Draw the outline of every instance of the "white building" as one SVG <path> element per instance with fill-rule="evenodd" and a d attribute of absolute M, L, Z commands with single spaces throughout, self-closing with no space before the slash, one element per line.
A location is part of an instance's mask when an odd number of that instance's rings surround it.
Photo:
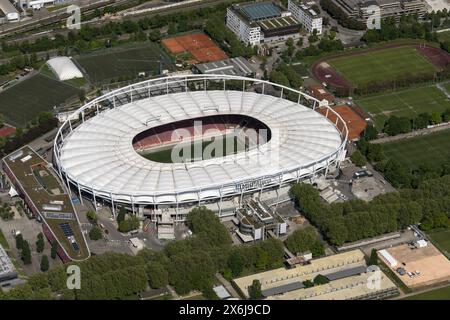
<path fill-rule="evenodd" d="M 288 5 L 288 10 L 301 22 L 305 29 L 309 33 L 313 33 L 315 29 L 318 35 L 322 34 L 322 17 L 311 8 L 315 3 L 313 2 L 303 3 L 297 0 L 289 0 Z"/>
<path fill-rule="evenodd" d="M 238 13 L 230 6 L 227 10 L 227 27 L 231 29 L 238 37 L 242 41 L 247 45 L 256 45 L 260 43 L 261 39 L 261 26 L 246 21 L 238 16 Z"/>
<path fill-rule="evenodd" d="M 227 27 L 235 33 L 239 39 L 247 45 L 257 45 L 261 43 L 266 43 L 284 41 L 290 38 L 299 38 L 300 34 L 301 24 L 296 17 L 293 16 L 291 12 L 285 11 L 277 5 L 269 1 L 253 2 L 235 4 L 227 9 Z"/>
<path fill-rule="evenodd" d="M 70 58 L 65 56 L 56 57 L 51 59 L 47 61 L 47 64 L 60 81 L 64 81 L 69 80 L 76 78 L 83 78 L 83 74 Z"/>

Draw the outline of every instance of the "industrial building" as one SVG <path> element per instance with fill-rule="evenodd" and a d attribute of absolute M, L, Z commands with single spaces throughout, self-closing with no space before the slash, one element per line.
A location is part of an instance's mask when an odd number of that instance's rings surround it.
<path fill-rule="evenodd" d="M 235 33 L 241 41 L 248 45 L 258 45 L 262 43 L 267 43 L 287 40 L 289 38 L 296 38 L 300 37 L 300 33 L 301 25 L 298 19 L 289 11 L 285 11 L 275 4 L 269 1 L 263 2 L 250 2 L 239 4 L 235 4 L 227 9 L 227 27 Z"/>
<path fill-rule="evenodd" d="M 381 20 L 390 17 L 394 17 L 398 20 L 403 15 L 407 15 L 414 14 L 421 18 L 426 12 L 426 2 L 421 0 L 332 0 L 337 5 L 350 17 L 359 21 L 366 22 L 367 20 L 373 13 L 368 10 L 370 6 L 377 6 L 380 8 Z"/>
<path fill-rule="evenodd" d="M 0 25 L 1 23 L 12 22 L 18 22 L 20 19 L 20 14 L 16 7 L 8 0 L 0 0 Z"/>
<path fill-rule="evenodd" d="M 26 205 L 24 209 L 39 221 L 41 221 L 44 234 L 50 242 L 57 241 L 58 245 L 57 252 L 63 262 L 84 260 L 90 257 L 90 253 L 84 235 L 81 230 L 74 206 L 71 197 L 70 190 L 67 192 L 64 186 L 56 177 L 50 164 L 48 163 L 32 149 L 28 146 L 24 146 L 3 158 L 3 169 L 9 179 L 11 187 L 10 195 L 14 196 L 18 195 L 23 198 Z"/>
<path fill-rule="evenodd" d="M 322 34 L 322 17 L 319 16 L 319 13 L 315 12 L 312 7 L 316 2 L 309 2 L 305 3 L 299 0 L 289 0 L 288 5 L 288 9 L 294 16 L 294 17 L 298 19 L 303 26 L 306 31 L 311 34 L 315 31 L 318 35 Z"/>
<path fill-rule="evenodd" d="M 194 73 L 205 74 L 215 74 L 236 76 L 253 77 L 255 76 L 255 70 L 251 65 L 245 58 L 241 57 L 234 58 L 217 61 L 198 64 L 194 66 Z"/>
<path fill-rule="evenodd" d="M 254 280 L 259 280 L 261 284 L 262 294 L 264 298 L 272 300 L 310 300 L 314 299 L 331 300 L 364 299 L 380 299 L 388 297 L 398 293 L 396 286 L 382 271 L 378 270 L 375 273 L 368 269 L 362 251 L 356 250 L 347 252 L 308 261 L 290 268 L 280 268 L 232 280 L 244 297 L 248 298 L 248 289 Z M 308 280 L 313 281 L 319 274 L 326 277 L 329 282 L 325 284 L 307 287 L 304 282 Z"/>

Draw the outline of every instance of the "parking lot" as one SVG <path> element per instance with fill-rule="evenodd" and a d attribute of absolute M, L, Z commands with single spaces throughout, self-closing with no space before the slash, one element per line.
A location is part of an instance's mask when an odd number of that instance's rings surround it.
<path fill-rule="evenodd" d="M 437 249 L 429 242 L 426 247 L 416 248 L 408 244 L 404 244 L 390 248 L 385 250 L 397 261 L 397 265 L 390 267 L 398 276 L 405 285 L 409 287 L 418 287 L 432 285 L 450 280 L 450 261 Z M 401 275 L 395 271 L 399 268 L 403 268 L 406 274 Z M 385 260 L 379 255 L 380 259 Z"/>

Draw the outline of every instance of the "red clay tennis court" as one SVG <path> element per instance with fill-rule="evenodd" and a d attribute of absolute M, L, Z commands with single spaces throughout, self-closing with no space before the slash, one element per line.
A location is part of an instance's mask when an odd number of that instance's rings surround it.
<path fill-rule="evenodd" d="M 363 119 L 350 107 L 346 105 L 342 105 L 340 106 L 336 106 L 331 108 L 340 115 L 345 122 L 347 126 L 349 132 L 348 137 L 349 140 L 353 140 L 359 138 L 362 132 L 363 132 L 367 125 L 364 119 Z M 336 120 L 336 115 L 330 112 L 328 114 L 328 119 L 333 122 L 337 121 Z M 317 111 L 324 115 L 326 114 L 326 108 L 321 108 Z"/>
<path fill-rule="evenodd" d="M 219 48 L 208 36 L 202 33 L 198 33 L 194 34 L 190 34 L 172 38 L 164 39 L 162 40 L 162 44 L 173 54 L 178 54 L 184 52 L 188 52 L 199 62 L 208 62 L 221 60 L 229 58 L 224 51 Z"/>

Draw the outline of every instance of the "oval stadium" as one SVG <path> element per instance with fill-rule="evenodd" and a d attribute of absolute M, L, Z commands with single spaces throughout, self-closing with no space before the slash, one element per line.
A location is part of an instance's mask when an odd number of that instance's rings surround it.
<path fill-rule="evenodd" d="M 317 174 L 326 174 L 331 167 L 336 168 L 344 156 L 347 139 L 346 123 L 330 108 L 316 112 L 320 101 L 299 91 L 265 81 L 234 76 L 214 75 L 189 75 L 153 79 L 105 93 L 77 110 L 60 128 L 54 143 L 54 166 L 61 178 L 73 191 L 98 203 L 112 206 L 113 214 L 119 205 L 141 214 L 146 210 L 164 209 L 174 210 L 177 219 L 182 219 L 185 209 L 197 205 L 208 205 L 223 215 L 226 207 L 237 206 L 247 197 L 255 193 L 262 194 L 288 187 L 291 182 L 313 180 Z"/>

